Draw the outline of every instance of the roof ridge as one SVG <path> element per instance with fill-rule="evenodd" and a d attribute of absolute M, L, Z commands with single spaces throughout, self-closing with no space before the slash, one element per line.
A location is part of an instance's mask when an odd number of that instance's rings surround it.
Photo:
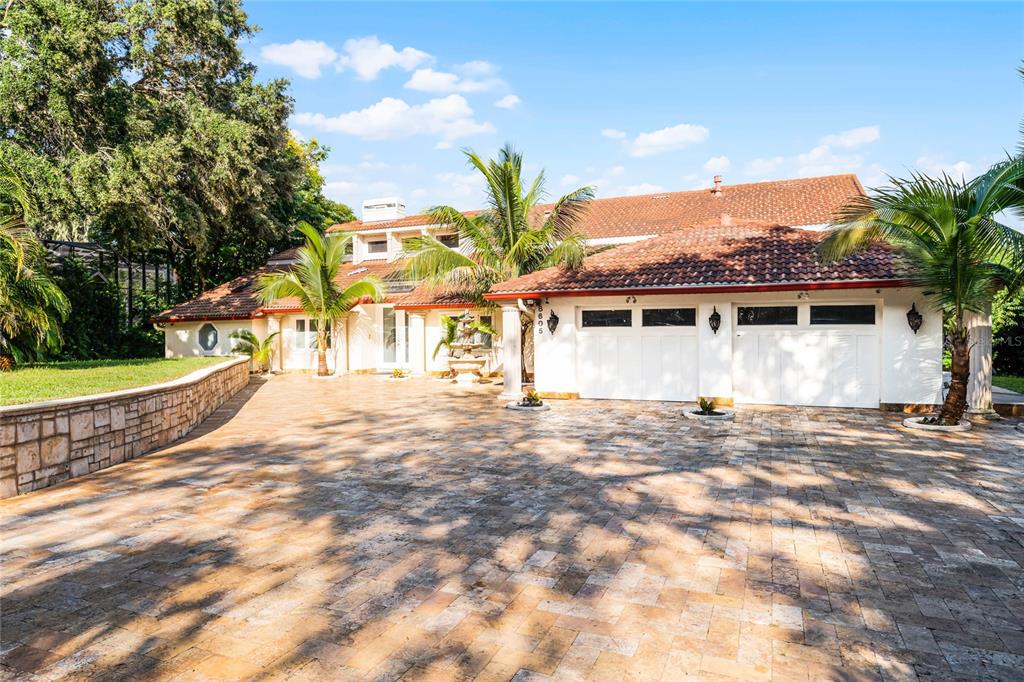
<path fill-rule="evenodd" d="M 864 189 L 855 173 L 841 173 L 835 174 L 776 180 L 767 180 L 752 182 L 728 184 L 722 184 L 723 190 L 727 188 L 735 190 L 767 185 L 790 185 L 834 179 L 850 179 L 862 194 Z M 650 193 L 596 198 L 590 201 L 594 204 L 640 200 L 653 197 L 667 197 L 700 194 L 711 194 L 712 187 L 686 190 L 665 190 Z M 378 224 L 383 225 L 401 220 L 408 220 L 420 217 L 428 218 L 430 213 L 420 212 L 398 218 L 370 222 L 366 223 L 361 219 L 330 225 L 329 230 L 343 229 L 347 226 L 364 226 Z M 460 210 L 462 214 L 481 213 L 487 209 L 475 209 Z M 545 208 L 554 206 L 555 202 L 537 204 L 535 208 Z"/>

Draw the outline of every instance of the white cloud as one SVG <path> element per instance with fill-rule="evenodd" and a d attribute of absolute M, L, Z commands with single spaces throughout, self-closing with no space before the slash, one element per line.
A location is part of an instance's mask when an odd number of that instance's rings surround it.
<path fill-rule="evenodd" d="M 483 92 L 493 90 L 503 85 L 501 79 L 492 79 L 480 80 L 469 78 L 463 78 L 454 73 L 439 71 L 429 68 L 416 70 L 411 78 L 405 83 L 404 88 L 425 92 L 440 93 L 462 93 Z"/>
<path fill-rule="evenodd" d="M 704 165 L 703 167 L 706 172 L 717 174 L 723 173 L 729 169 L 731 165 L 729 158 L 723 155 L 710 158 Z"/>
<path fill-rule="evenodd" d="M 337 70 L 352 69 L 361 80 L 375 80 L 383 69 L 398 67 L 409 72 L 420 65 L 433 62 L 433 56 L 409 46 L 397 51 L 392 44 L 381 43 L 375 35 L 367 37 L 349 39 L 343 44 L 344 55 L 337 60 Z"/>
<path fill-rule="evenodd" d="M 506 109 L 512 109 L 516 107 L 521 103 L 521 99 L 517 96 L 513 94 L 508 94 L 493 103 L 495 107 Z"/>
<path fill-rule="evenodd" d="M 474 60 L 455 66 L 456 70 L 467 76 L 486 76 L 496 74 L 498 70 L 497 66 L 489 62 L 481 60 Z"/>
<path fill-rule="evenodd" d="M 851 149 L 856 148 L 880 139 L 880 127 L 877 125 L 873 125 L 846 130 L 836 134 L 824 136 L 819 140 L 820 144 L 837 147 Z"/>
<path fill-rule="evenodd" d="M 419 135 L 435 135 L 441 138 L 437 148 L 448 148 L 454 140 L 468 136 L 495 132 L 494 126 L 487 122 L 479 122 L 474 117 L 474 112 L 464 97 L 454 94 L 443 98 L 433 99 L 423 104 L 411 105 L 401 99 L 386 97 L 365 109 L 348 112 L 333 117 L 318 113 L 299 113 L 294 116 L 294 123 L 322 131 L 348 134 L 367 140 L 399 139 Z"/>
<path fill-rule="evenodd" d="M 664 192 L 666 190 L 661 185 L 646 183 L 641 183 L 634 185 L 629 185 L 622 188 L 616 195 L 631 196 Z"/>
<path fill-rule="evenodd" d="M 611 167 L 606 170 L 607 174 L 612 177 L 617 177 L 622 176 L 625 172 L 625 167 L 621 165 L 617 165 Z"/>
<path fill-rule="evenodd" d="M 622 139 L 626 137 L 626 132 L 612 128 L 605 128 L 601 130 L 601 135 L 607 138 L 614 139 Z"/>
<path fill-rule="evenodd" d="M 305 40 L 296 40 L 286 44 L 270 44 L 261 48 L 260 54 L 263 60 L 270 63 L 286 66 L 295 71 L 301 77 L 313 79 L 318 78 L 321 74 L 321 68 L 334 62 L 338 57 L 337 53 L 332 48 L 322 41 Z"/>
<path fill-rule="evenodd" d="M 829 145 L 821 144 L 808 152 L 799 154 L 797 158 L 798 166 L 797 172 L 800 177 L 805 177 L 849 172 L 856 169 L 862 164 L 863 158 L 859 155 L 852 155 L 844 156 L 835 154 Z"/>
<path fill-rule="evenodd" d="M 680 149 L 707 139 L 710 131 L 704 126 L 689 124 L 679 124 L 651 132 L 642 133 L 628 143 L 630 155 L 636 157 L 648 157 Z"/>
<path fill-rule="evenodd" d="M 746 164 L 744 168 L 744 174 L 748 176 L 766 176 L 771 174 L 786 160 L 781 156 L 766 158 L 756 158 Z"/>
<path fill-rule="evenodd" d="M 944 174 L 948 175 L 954 179 L 958 180 L 962 178 L 970 178 L 972 174 L 973 165 L 965 160 L 961 160 L 953 163 L 946 162 L 943 155 L 930 154 L 922 156 L 916 160 L 916 164 L 917 170 L 931 176 L 940 176 Z"/>
<path fill-rule="evenodd" d="M 572 174 L 566 174 L 560 179 L 559 184 L 562 187 L 579 186 L 580 177 L 576 175 Z"/>

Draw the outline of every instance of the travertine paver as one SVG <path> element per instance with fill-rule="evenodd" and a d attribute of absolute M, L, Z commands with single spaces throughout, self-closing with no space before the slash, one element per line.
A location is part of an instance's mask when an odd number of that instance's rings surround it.
<path fill-rule="evenodd" d="M 680 405 L 559 401 L 549 413 L 527 414 L 500 409 L 495 386 L 463 390 L 432 380 L 347 377 L 322 382 L 290 374 L 243 392 L 187 442 L 94 475 L 0 504 L 3 519 L 2 664 L 5 677 L 32 679 L 472 679 L 488 680 L 740 678 L 807 679 L 1020 678 L 1024 669 L 1024 438 L 1009 420 L 951 437 L 897 430 L 899 416 L 872 411 L 740 408 L 736 422 L 707 426 L 680 418 Z"/>

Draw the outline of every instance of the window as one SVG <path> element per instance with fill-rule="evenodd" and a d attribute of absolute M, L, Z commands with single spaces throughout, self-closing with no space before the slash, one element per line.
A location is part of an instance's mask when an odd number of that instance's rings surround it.
<path fill-rule="evenodd" d="M 459 234 L 446 234 L 444 235 L 440 235 L 436 238 L 445 246 L 453 249 L 458 248 L 459 244 Z"/>
<path fill-rule="evenodd" d="M 797 306 L 761 306 L 759 307 L 738 307 L 738 325 L 797 325 Z"/>
<path fill-rule="evenodd" d="M 628 309 L 619 309 L 617 310 L 586 310 L 582 311 L 582 325 L 584 328 L 593 327 L 632 327 L 632 310 Z"/>
<path fill-rule="evenodd" d="M 875 305 L 812 305 L 810 311 L 810 324 L 815 325 L 875 325 Z"/>
<path fill-rule="evenodd" d="M 658 309 L 644 309 L 642 312 L 642 326 L 647 327 L 670 326 L 696 326 L 696 310 L 693 308 L 660 308 Z"/>
<path fill-rule="evenodd" d="M 317 350 L 317 336 L 318 324 L 316 319 L 297 319 L 295 322 L 295 334 L 294 347 L 297 349 L 304 349 Z M 332 346 L 332 340 L 331 329 L 327 330 L 327 347 L 329 350 Z"/>
<path fill-rule="evenodd" d="M 387 239 L 382 240 L 368 241 L 367 243 L 368 253 L 374 254 L 387 253 Z"/>
<path fill-rule="evenodd" d="M 481 344 L 484 349 L 491 349 L 493 344 L 493 340 L 491 335 L 478 332 L 474 335 L 474 342 Z M 489 315 L 481 315 L 478 320 L 489 327 L 493 328 L 493 317 Z"/>
<path fill-rule="evenodd" d="M 200 328 L 198 334 L 198 342 L 202 350 L 209 352 L 213 352 L 217 347 L 219 339 L 219 334 L 217 328 L 213 325 L 209 323 L 205 323 Z"/>

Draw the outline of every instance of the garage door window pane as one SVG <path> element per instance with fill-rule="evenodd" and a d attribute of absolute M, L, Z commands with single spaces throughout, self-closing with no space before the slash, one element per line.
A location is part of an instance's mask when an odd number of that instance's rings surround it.
<path fill-rule="evenodd" d="M 766 306 L 754 307 L 738 307 L 738 324 L 742 326 L 747 325 L 797 325 L 797 306 Z"/>
<path fill-rule="evenodd" d="M 582 325 L 584 328 L 591 327 L 628 327 L 632 326 L 632 311 L 628 309 L 621 310 L 586 310 L 582 311 Z"/>
<path fill-rule="evenodd" d="M 820 325 L 875 325 L 875 305 L 870 305 L 811 305 L 810 323 Z"/>
<path fill-rule="evenodd" d="M 695 308 L 660 308 L 658 309 L 644 309 L 642 312 L 642 323 L 645 327 L 668 326 L 695 326 L 696 323 Z"/>

